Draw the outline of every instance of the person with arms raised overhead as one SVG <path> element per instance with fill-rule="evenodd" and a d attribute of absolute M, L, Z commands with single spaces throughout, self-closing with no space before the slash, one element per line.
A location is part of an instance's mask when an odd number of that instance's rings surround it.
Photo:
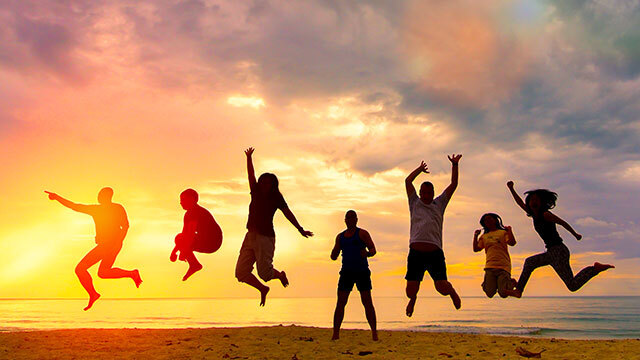
<path fill-rule="evenodd" d="M 179 251 L 179 259 L 187 262 L 189 267 L 182 280 L 185 281 L 192 275 L 203 268 L 202 264 L 196 258 L 194 252 L 207 253 L 212 253 L 218 250 L 222 243 L 222 230 L 209 211 L 198 204 L 199 195 L 194 189 L 186 189 L 180 195 L 180 203 L 182 207 L 186 212 L 184 216 L 182 232 L 175 237 L 175 246 L 170 256 L 170 261 L 175 262 L 178 258 Z"/>
<path fill-rule="evenodd" d="M 412 183 L 420 173 L 428 174 L 428 167 L 424 161 L 412 172 L 408 176 L 405 181 L 405 187 L 408 198 L 411 222 L 410 229 L 410 248 L 407 262 L 406 287 L 406 294 L 409 300 L 406 310 L 406 316 L 412 317 L 418 293 L 425 271 L 429 272 L 437 291 L 444 296 L 450 296 L 456 309 L 461 308 L 461 300 L 451 283 L 447 280 L 446 265 L 442 245 L 442 229 L 445 209 L 458 185 L 458 164 L 462 155 L 454 155 L 448 157 L 452 165 L 451 183 L 440 196 L 434 199 L 434 188 L 432 182 L 426 181 L 421 184 L 419 197 Z"/>
<path fill-rule="evenodd" d="M 366 317 L 372 331 L 372 337 L 374 341 L 378 341 L 375 309 L 373 305 L 371 293 L 372 285 L 370 272 L 367 258 L 376 255 L 376 249 L 368 231 L 357 227 L 358 218 L 355 210 L 348 210 L 345 216 L 346 230 L 337 235 L 335 244 L 330 256 L 335 261 L 342 252 L 342 267 L 338 284 L 337 302 L 334 314 L 333 333 L 332 341 L 339 339 L 340 327 L 344 317 L 344 311 L 350 294 L 355 284 L 360 294 Z"/>
<path fill-rule="evenodd" d="M 112 202 L 113 188 L 105 187 L 98 192 L 98 205 L 89 205 L 77 204 L 68 200 L 53 192 L 45 191 L 48 195 L 49 199 L 57 201 L 67 208 L 92 216 L 95 224 L 96 234 L 95 238 L 96 246 L 76 265 L 75 272 L 80 282 L 89 295 L 89 303 L 84 309 L 85 311 L 91 308 L 94 303 L 101 295 L 95 290 L 91 276 L 87 269 L 99 262 L 98 277 L 105 279 L 130 278 L 138 288 L 142 281 L 138 270 L 124 270 L 113 266 L 116 258 L 122 248 L 124 239 L 130 226 L 123 205 Z"/>
<path fill-rule="evenodd" d="M 260 306 L 264 306 L 270 288 L 262 283 L 252 273 L 254 264 L 256 264 L 258 276 L 265 282 L 275 279 L 279 279 L 284 288 L 290 284 L 286 272 L 274 269 L 273 260 L 275 249 L 275 234 L 273 224 L 273 217 L 279 208 L 284 215 L 296 228 L 303 237 L 313 236 L 312 232 L 305 230 L 298 222 L 279 190 L 278 178 L 273 173 L 263 173 L 256 181 L 252 157 L 255 148 L 250 148 L 245 151 L 251 198 L 247 228 L 247 232 L 241 247 L 236 266 L 235 274 L 238 281 L 243 282 L 257 289 L 261 295 Z"/>

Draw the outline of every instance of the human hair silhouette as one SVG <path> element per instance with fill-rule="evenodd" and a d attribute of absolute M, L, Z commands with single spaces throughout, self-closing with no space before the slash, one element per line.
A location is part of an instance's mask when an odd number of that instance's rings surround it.
<path fill-rule="evenodd" d="M 336 236 L 335 245 L 331 252 L 330 258 L 335 261 L 342 252 L 342 266 L 338 283 L 337 301 L 334 315 L 332 340 L 338 340 L 340 329 L 344 316 L 344 311 L 350 294 L 355 284 L 360 294 L 366 317 L 372 331 L 372 337 L 374 341 L 378 340 L 376 315 L 371 294 L 371 274 L 368 263 L 367 258 L 376 255 L 376 249 L 369 233 L 365 230 L 357 227 L 358 218 L 355 210 L 348 210 L 345 215 L 345 223 L 348 228 Z"/>
<path fill-rule="evenodd" d="M 303 237 L 313 236 L 312 232 L 306 230 L 301 226 L 288 206 L 279 190 L 279 183 L 277 177 L 270 173 L 264 173 L 256 180 L 252 157 L 255 148 L 251 147 L 245 150 L 247 170 L 251 197 L 247 226 L 247 231 L 241 247 L 236 266 L 235 275 L 239 282 L 243 282 L 257 289 L 260 293 L 260 306 L 265 306 L 266 298 L 270 288 L 260 282 L 252 272 L 255 263 L 260 278 L 266 282 L 277 278 L 285 288 L 290 284 L 285 272 L 276 270 L 273 265 L 273 260 L 275 249 L 275 233 L 273 223 L 274 214 L 279 209 Z"/>
<path fill-rule="evenodd" d="M 429 174 L 428 167 L 424 161 L 405 178 L 405 187 L 408 198 L 411 224 L 410 231 L 410 248 L 407 262 L 406 287 L 406 294 L 409 299 L 406 309 L 406 315 L 411 317 L 414 311 L 416 300 L 425 271 L 429 272 L 437 291 L 444 296 L 450 296 L 456 309 L 461 308 L 461 299 L 451 284 L 447 279 L 445 257 L 442 248 L 442 228 L 445 209 L 450 199 L 458 186 L 458 164 L 462 154 L 447 156 L 452 165 L 451 182 L 441 195 L 434 199 L 434 188 L 431 182 L 426 181 L 421 184 L 418 196 L 412 182 L 422 173 Z"/>
<path fill-rule="evenodd" d="M 188 263 L 189 267 L 182 280 L 185 281 L 196 272 L 201 270 L 203 266 L 197 259 L 194 252 L 207 253 L 212 253 L 216 251 L 221 247 L 223 235 L 221 229 L 210 212 L 198 204 L 199 197 L 196 191 L 190 188 L 183 191 L 180 195 L 180 203 L 182 207 L 186 212 L 183 221 L 183 227 L 182 232 L 175 236 L 175 246 L 170 255 L 170 261 L 174 262 L 179 259 Z"/>
<path fill-rule="evenodd" d="M 515 189 L 513 181 L 508 181 L 507 186 L 515 202 L 528 216 L 532 217 L 534 228 L 545 244 L 546 251 L 526 258 L 516 287 L 517 297 L 521 296 L 528 281 L 533 271 L 539 267 L 551 265 L 570 291 L 574 292 L 578 290 L 591 279 L 601 272 L 614 267 L 613 265 L 596 262 L 591 266 L 586 267 L 574 276 L 570 263 L 570 252 L 557 231 L 557 225 L 562 226 L 578 240 L 582 240 L 582 235 L 578 233 L 565 221 L 549 211 L 556 206 L 557 194 L 551 191 L 544 189 L 531 190 L 526 192 L 526 198 L 524 202 Z"/>
<path fill-rule="evenodd" d="M 85 311 L 91 308 L 101 295 L 95 290 L 91 276 L 87 270 L 92 266 L 100 262 L 98 270 L 98 277 L 105 279 L 131 278 L 138 288 L 142 281 L 138 270 L 124 270 L 113 266 L 116 258 L 122 248 L 124 239 L 129 228 L 129 224 L 125 210 L 123 206 L 112 202 L 114 192 L 112 188 L 106 187 L 100 190 L 98 194 L 98 205 L 88 205 L 78 204 L 68 200 L 53 192 L 45 191 L 49 199 L 57 201 L 64 206 L 78 212 L 90 215 L 94 220 L 96 232 L 95 238 L 96 246 L 84 256 L 75 268 L 75 272 L 81 284 L 89 295 L 89 303 L 84 309 Z"/>

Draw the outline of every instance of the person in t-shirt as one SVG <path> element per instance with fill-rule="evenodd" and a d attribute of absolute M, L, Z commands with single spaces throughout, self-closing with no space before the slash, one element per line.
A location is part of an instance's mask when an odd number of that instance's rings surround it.
<path fill-rule="evenodd" d="M 410 231 L 410 248 L 407 263 L 407 273 L 405 277 L 407 281 L 406 294 L 409 300 L 406 310 L 406 316 L 412 317 L 420 285 L 426 270 L 434 281 L 435 289 L 444 296 L 450 296 L 456 309 L 461 308 L 461 300 L 451 283 L 447 279 L 445 258 L 442 248 L 442 230 L 444 211 L 458 184 L 458 164 L 462 155 L 447 156 L 452 165 L 452 171 L 451 182 L 441 195 L 434 199 L 434 188 L 432 182 L 426 181 L 421 184 L 419 197 L 412 183 L 420 173 L 429 174 L 427 164 L 423 160 L 418 168 L 409 174 L 405 181 L 406 191 L 408 198 L 411 222 Z"/>
<path fill-rule="evenodd" d="M 335 244 L 330 256 L 335 261 L 342 252 L 342 265 L 338 285 L 337 302 L 334 314 L 332 341 L 339 339 L 340 327 L 344 317 L 344 311 L 350 294 L 355 284 L 360 294 L 362 303 L 365 309 L 366 317 L 372 331 L 372 337 L 374 341 L 378 341 L 375 309 L 373 305 L 371 294 L 372 285 L 370 272 L 367 258 L 376 255 L 375 246 L 369 233 L 365 230 L 357 227 L 358 216 L 354 210 L 348 210 L 345 216 L 346 230 L 337 235 Z"/>
<path fill-rule="evenodd" d="M 255 148 L 248 148 L 245 152 L 247 163 L 247 169 L 251 198 L 247 226 L 247 232 L 241 247 L 235 270 L 235 275 L 238 281 L 246 283 L 261 292 L 260 306 L 264 306 L 270 288 L 262 283 L 252 273 L 254 264 L 256 264 L 258 276 L 265 282 L 275 279 L 279 279 L 283 287 L 287 287 L 289 283 L 286 273 L 275 269 L 273 265 L 273 260 L 275 248 L 275 234 L 273 224 L 273 218 L 278 208 L 304 237 L 314 236 L 312 232 L 306 230 L 300 225 L 288 206 L 279 190 L 277 177 L 270 173 L 263 173 L 256 181 L 252 157 Z"/>
<path fill-rule="evenodd" d="M 95 238 L 96 246 L 84 256 L 75 268 L 75 272 L 81 284 L 89 295 L 89 301 L 84 310 L 89 310 L 101 295 L 95 290 L 91 276 L 87 269 L 99 262 L 98 275 L 101 279 L 131 278 L 138 288 L 142 281 L 138 270 L 124 270 L 113 266 L 116 258 L 122 248 L 129 226 L 126 212 L 122 204 L 112 203 L 113 189 L 108 186 L 100 190 L 98 194 L 98 205 L 90 205 L 78 204 L 68 200 L 53 192 L 45 191 L 49 199 L 57 201 L 64 206 L 78 212 L 84 213 L 92 216 L 95 224 Z"/>
<path fill-rule="evenodd" d="M 179 259 L 188 263 L 189 267 L 182 280 L 185 281 L 196 272 L 203 268 L 202 264 L 196 258 L 194 252 L 207 253 L 213 253 L 219 249 L 222 243 L 222 230 L 209 211 L 198 204 L 198 193 L 192 189 L 186 189 L 180 195 L 180 203 L 182 207 L 186 212 L 184 216 L 183 229 L 175 238 L 175 246 L 170 255 L 170 261 L 175 262 L 178 258 L 179 251 Z"/>
<path fill-rule="evenodd" d="M 486 254 L 485 274 L 482 287 L 487 296 L 491 298 L 497 293 L 503 298 L 510 296 L 517 296 L 517 292 L 513 290 L 516 282 L 511 276 L 511 261 L 508 250 L 508 246 L 514 246 L 516 242 L 511 226 L 503 226 L 502 220 L 500 216 L 494 213 L 486 213 L 480 218 L 480 223 L 483 228 L 484 232 L 481 236 L 482 230 L 476 230 L 474 234 L 473 245 L 473 251 L 478 252 L 484 249 Z"/>

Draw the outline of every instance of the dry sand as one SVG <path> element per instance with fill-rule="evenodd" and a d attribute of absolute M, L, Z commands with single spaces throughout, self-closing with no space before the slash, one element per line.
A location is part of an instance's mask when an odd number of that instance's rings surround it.
<path fill-rule="evenodd" d="M 640 339 L 628 340 L 563 340 L 446 333 L 381 331 L 379 342 L 372 342 L 369 331 L 359 330 L 341 330 L 341 340 L 331 341 L 331 329 L 294 326 L 191 329 L 172 329 L 162 330 L 140 329 L 82 329 L 0 333 L 0 359 L 206 359 L 414 359 L 526 359 L 516 353 L 516 348 L 521 347 L 532 352 L 543 351 L 541 359 L 640 359 Z"/>

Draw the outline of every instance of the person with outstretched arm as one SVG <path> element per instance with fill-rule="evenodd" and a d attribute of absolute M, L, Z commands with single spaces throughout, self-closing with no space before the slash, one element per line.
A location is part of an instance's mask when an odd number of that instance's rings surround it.
<path fill-rule="evenodd" d="M 263 281 L 267 282 L 277 278 L 285 288 L 290 284 L 285 272 L 276 270 L 273 265 L 273 260 L 275 249 L 275 233 L 273 223 L 275 212 L 279 209 L 303 237 L 311 237 L 313 233 L 304 229 L 298 222 L 279 190 L 279 183 L 276 175 L 269 173 L 263 173 L 256 181 L 252 157 L 255 148 L 248 148 L 245 152 L 247 164 L 247 169 L 251 198 L 247 226 L 247 232 L 241 247 L 236 266 L 235 275 L 239 282 L 243 282 L 257 289 L 261 294 L 260 306 L 264 306 L 270 288 L 262 283 L 252 272 L 255 263 L 258 275 Z"/>
<path fill-rule="evenodd" d="M 409 300 L 406 310 L 406 315 L 411 317 L 414 311 L 417 295 L 426 270 L 434 281 L 435 290 L 444 296 L 450 296 L 456 309 L 461 308 L 461 299 L 447 278 L 445 258 L 442 246 L 442 231 L 445 209 L 458 185 L 458 166 L 461 155 L 454 154 L 448 157 L 452 165 L 451 184 L 434 200 L 434 188 L 432 182 L 426 181 L 421 184 L 419 197 L 412 182 L 422 173 L 429 174 L 427 165 L 424 161 L 413 171 L 408 175 L 405 181 L 405 187 L 408 198 L 411 222 L 410 231 L 410 248 L 407 262 L 406 287 L 406 294 Z"/>
<path fill-rule="evenodd" d="M 113 203 L 112 198 L 114 193 L 112 188 L 106 187 L 98 192 L 98 205 L 90 205 L 78 204 L 68 200 L 53 192 L 45 191 L 48 195 L 49 199 L 57 201 L 64 206 L 75 211 L 90 215 L 94 220 L 96 232 L 95 238 L 96 246 L 84 256 L 75 268 L 75 272 L 81 284 L 89 295 L 89 303 L 84 309 L 85 311 L 91 308 L 101 295 L 95 290 L 91 276 L 87 270 L 92 266 L 100 262 L 98 270 L 98 277 L 105 279 L 130 278 L 138 288 L 142 281 L 138 270 L 124 270 L 113 266 L 116 258 L 122 248 L 124 239 L 129 228 L 129 224 L 125 210 L 121 204 Z"/>
<path fill-rule="evenodd" d="M 557 194 L 547 189 L 538 189 L 525 192 L 526 196 L 524 202 L 515 189 L 513 181 L 508 181 L 507 186 L 516 203 L 533 221 L 534 228 L 545 244 L 546 251 L 542 253 L 529 257 L 525 260 L 521 274 L 515 289 L 516 297 L 521 297 L 525 287 L 533 271 L 539 267 L 551 265 L 570 291 L 575 292 L 591 279 L 603 271 L 615 267 L 612 265 L 596 262 L 591 266 L 586 267 L 574 276 L 570 264 L 570 252 L 557 231 L 557 225 L 561 226 L 574 236 L 578 241 L 582 239 L 582 235 L 578 233 L 565 221 L 549 211 L 556 206 Z"/>

